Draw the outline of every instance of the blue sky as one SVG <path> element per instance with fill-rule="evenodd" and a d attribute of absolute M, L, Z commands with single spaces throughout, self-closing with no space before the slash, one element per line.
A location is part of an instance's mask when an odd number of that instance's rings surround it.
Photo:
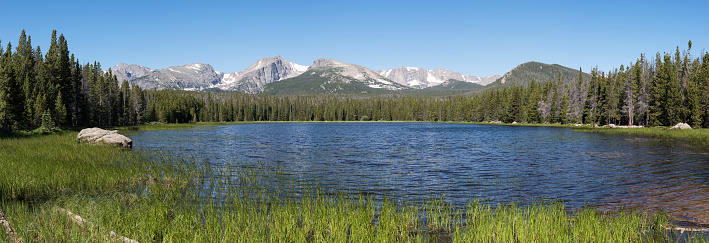
<path fill-rule="evenodd" d="M 521 63 L 532 61 L 559 64 L 588 71 L 595 66 L 604 71 L 635 61 L 643 52 L 653 57 L 656 52 L 673 52 L 678 45 L 682 51 L 691 38 L 695 56 L 709 47 L 709 22 L 706 18 L 709 1 L 417 1 L 273 1 L 0 1 L 0 40 L 4 46 L 9 42 L 16 43 L 22 29 L 32 36 L 33 44 L 47 51 L 52 28 L 64 34 L 68 41 L 70 51 L 84 62 L 100 61 L 105 70 L 119 62 L 142 65 L 157 69 L 197 62 L 207 63 L 224 72 L 241 71 L 259 59 L 279 55 L 292 62 L 307 65 L 322 57 L 361 65 L 376 70 L 409 66 L 429 69 L 444 68 L 470 75 L 482 76 L 503 74 Z"/>

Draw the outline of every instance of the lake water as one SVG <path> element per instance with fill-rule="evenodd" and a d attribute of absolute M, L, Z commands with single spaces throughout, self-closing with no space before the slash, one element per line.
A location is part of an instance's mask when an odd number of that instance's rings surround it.
<path fill-rule="evenodd" d="M 439 123 L 266 123 L 256 124 L 216 126 L 203 126 L 182 130 L 144 131 L 132 135 L 135 149 L 154 149 L 178 156 L 191 156 L 223 172 L 223 176 L 239 177 L 230 171 L 236 168 L 266 167 L 278 172 L 278 179 L 264 181 L 266 187 L 297 193 L 305 183 L 319 183 L 323 190 L 331 192 L 360 192 L 387 196 L 399 201 L 414 202 L 445 196 L 445 200 L 461 206 L 474 198 L 488 201 L 493 204 L 511 202 L 529 203 L 543 199 L 562 199 L 568 208 L 575 209 L 591 204 L 603 209 L 636 208 L 647 210 L 665 209 L 676 220 L 709 225 L 709 155 L 705 149 L 688 146 L 678 142 L 573 131 L 567 128 L 506 126 Z"/>

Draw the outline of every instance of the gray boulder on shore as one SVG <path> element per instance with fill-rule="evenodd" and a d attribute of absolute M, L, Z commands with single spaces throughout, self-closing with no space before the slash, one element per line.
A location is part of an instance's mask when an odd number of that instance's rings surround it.
<path fill-rule="evenodd" d="M 678 129 L 681 130 L 688 129 L 692 129 L 691 126 L 686 123 L 679 123 L 674 126 L 670 128 L 670 130 L 674 130 Z"/>
<path fill-rule="evenodd" d="M 125 148 L 132 148 L 132 140 L 127 137 L 123 135 L 119 134 L 117 130 L 110 131 L 99 128 L 87 128 L 81 130 L 77 137 L 77 141 L 81 142 L 94 143 L 102 143 L 114 145 L 119 146 Z"/>

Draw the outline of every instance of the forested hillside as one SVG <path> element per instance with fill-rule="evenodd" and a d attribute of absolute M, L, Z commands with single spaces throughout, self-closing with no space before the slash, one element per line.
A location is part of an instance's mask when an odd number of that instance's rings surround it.
<path fill-rule="evenodd" d="M 664 126 L 685 122 L 695 127 L 709 127 L 709 53 L 701 53 L 700 58 L 692 58 L 690 41 L 688 51 L 659 54 L 650 60 L 643 55 L 627 66 L 605 72 L 594 69 L 589 76 L 579 70 L 572 80 L 565 80 L 568 74 L 559 73 L 550 80 L 538 80 L 532 75 L 527 85 L 512 85 L 469 95 L 453 95 L 437 96 L 408 94 L 394 95 L 353 94 L 313 95 L 288 95 L 196 92 L 192 91 L 147 91 L 126 82 L 120 84 L 110 70 L 102 71 L 98 62 L 81 64 L 69 51 L 66 38 L 53 31 L 49 51 L 44 55 L 39 47 L 33 48 L 30 37 L 23 32 L 16 47 L 9 42 L 4 50 L 0 49 L 0 129 L 7 131 L 57 127 L 119 126 L 153 122 L 177 123 L 207 121 L 346 121 L 369 120 L 396 121 L 501 121 L 505 122 L 625 124 Z M 293 90 L 308 88 L 293 86 Z"/>

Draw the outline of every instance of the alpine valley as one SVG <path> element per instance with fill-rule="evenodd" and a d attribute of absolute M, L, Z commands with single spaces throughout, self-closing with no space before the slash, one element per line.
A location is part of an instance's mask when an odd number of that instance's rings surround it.
<path fill-rule="evenodd" d="M 482 77 L 461 74 L 450 70 L 442 69 L 429 70 L 416 67 L 403 67 L 394 69 L 374 71 L 362 66 L 323 58 L 316 60 L 309 66 L 292 63 L 279 56 L 259 60 L 241 72 L 226 73 L 215 70 L 210 64 L 195 63 L 163 69 L 153 69 L 143 66 L 120 63 L 110 69 L 120 82 L 125 80 L 144 89 L 155 90 L 171 89 L 176 90 L 209 91 L 226 92 L 282 94 L 379 94 L 394 93 L 439 92 L 449 90 L 463 91 L 494 88 L 498 86 L 523 85 L 534 78 L 539 82 L 551 81 L 558 73 L 571 81 L 580 71 L 556 64 L 551 65 L 537 62 L 530 62 L 521 64 L 502 76 L 498 75 Z"/>

